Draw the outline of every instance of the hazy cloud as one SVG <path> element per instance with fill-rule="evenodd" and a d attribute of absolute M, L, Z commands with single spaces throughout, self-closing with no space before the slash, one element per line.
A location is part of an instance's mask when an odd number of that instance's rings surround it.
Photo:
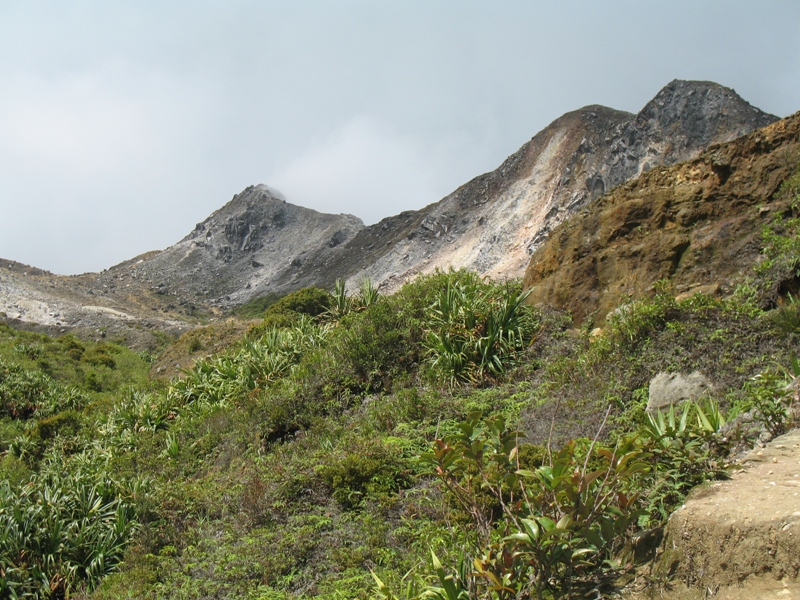
<path fill-rule="evenodd" d="M 350 120 L 323 139 L 312 140 L 306 152 L 296 157 L 284 168 L 278 169 L 270 179 L 293 202 L 322 211 L 330 211 L 333 206 L 340 212 L 355 214 L 369 224 L 403 210 L 417 209 L 441 198 L 443 186 L 447 181 L 443 174 L 451 171 L 450 159 L 454 144 L 433 144 L 429 140 L 395 130 L 392 126 L 375 118 L 360 116 Z"/>

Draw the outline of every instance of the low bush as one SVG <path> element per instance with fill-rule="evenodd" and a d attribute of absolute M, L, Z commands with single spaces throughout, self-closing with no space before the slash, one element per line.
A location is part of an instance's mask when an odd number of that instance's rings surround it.
<path fill-rule="evenodd" d="M 505 373 L 531 341 L 536 325 L 532 309 L 524 304 L 526 297 L 518 284 L 497 285 L 468 272 L 452 272 L 447 274 L 446 283 L 440 290 L 429 310 L 429 327 L 425 345 L 433 372 L 449 382 L 464 381 L 478 383 L 487 378 L 496 378 Z"/>
<path fill-rule="evenodd" d="M 322 465 L 319 470 L 321 477 L 330 488 L 334 499 L 344 508 L 351 509 L 361 505 L 365 498 L 395 492 L 401 487 L 408 484 L 409 472 L 408 467 L 396 450 L 375 440 L 352 440 L 347 451 L 342 455 L 337 454 L 326 458 L 326 464 Z"/>

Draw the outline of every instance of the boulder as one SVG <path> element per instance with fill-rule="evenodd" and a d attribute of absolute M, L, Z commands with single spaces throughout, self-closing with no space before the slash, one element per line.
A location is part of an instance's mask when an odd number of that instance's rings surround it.
<path fill-rule="evenodd" d="M 711 382 L 703 373 L 696 371 L 690 374 L 659 372 L 650 382 L 647 412 L 652 413 L 669 408 L 674 405 L 678 405 L 688 400 L 697 400 L 714 388 Z"/>

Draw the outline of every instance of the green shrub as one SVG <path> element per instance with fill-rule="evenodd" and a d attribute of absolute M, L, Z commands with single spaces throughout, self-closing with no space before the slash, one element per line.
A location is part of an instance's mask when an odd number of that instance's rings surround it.
<path fill-rule="evenodd" d="M 251 299 L 246 303 L 232 310 L 231 313 L 244 319 L 253 319 L 261 317 L 268 308 L 281 298 L 275 294 L 269 294 L 267 295 Z"/>
<path fill-rule="evenodd" d="M 82 353 L 80 360 L 94 366 L 102 366 L 111 369 L 116 368 L 116 363 L 114 359 L 106 348 L 96 347 Z"/>
<path fill-rule="evenodd" d="M 169 389 L 169 394 L 177 406 L 198 402 L 213 404 L 236 399 L 258 388 L 272 383 L 291 372 L 306 352 L 323 344 L 330 330 L 327 325 L 319 325 L 305 315 L 301 315 L 292 328 L 271 328 L 256 336 L 253 332 L 236 348 L 224 353 L 198 361 L 191 370 L 187 371 L 184 378 L 173 382 Z"/>
<path fill-rule="evenodd" d="M 4 455 L 0 456 L 0 481 L 7 481 L 12 488 L 20 488 L 29 481 L 33 473 L 24 460 L 18 458 L 9 453 Z"/>
<path fill-rule="evenodd" d="M 789 292 L 786 299 L 782 305 L 770 313 L 770 317 L 772 321 L 783 334 L 791 334 L 800 333 L 800 301 Z"/>
<path fill-rule="evenodd" d="M 363 310 L 350 313 L 341 319 L 338 326 L 333 329 L 325 347 L 309 356 L 303 365 L 307 372 L 311 371 L 315 373 L 314 377 L 323 388 L 327 389 L 329 395 L 339 396 L 343 393 L 375 393 L 390 390 L 396 378 L 413 370 L 419 362 L 421 350 L 419 345 L 413 343 L 412 325 L 407 315 L 395 301 L 388 299 L 371 305 Z"/>
<path fill-rule="evenodd" d="M 81 358 L 85 350 L 85 346 L 72 334 L 67 334 L 60 337 L 56 340 L 61 347 L 65 350 L 67 354 L 72 360 L 79 361 Z"/>
<path fill-rule="evenodd" d="M 289 313 L 302 314 L 315 317 L 325 314 L 331 308 L 332 302 L 332 298 L 331 294 L 324 290 L 314 287 L 309 287 L 288 294 L 270 306 L 265 312 L 265 316 L 272 314 Z"/>
<path fill-rule="evenodd" d="M 447 275 L 444 286 L 440 289 L 428 313 L 429 328 L 426 341 L 426 346 L 433 371 L 450 382 L 463 381 L 479 382 L 488 377 L 496 378 L 505 373 L 531 341 L 536 325 L 532 309 L 524 304 L 527 294 L 522 292 L 519 284 L 494 284 L 470 272 L 452 272 Z"/>
<path fill-rule="evenodd" d="M 14 418 L 25 419 L 35 416 L 44 417 L 55 414 L 66 409 L 80 409 L 86 402 L 88 398 L 76 388 L 65 386 L 57 382 L 43 372 L 36 370 L 25 369 L 17 365 L 6 364 L 0 359 L 0 411 L 5 414 Z"/>
<path fill-rule="evenodd" d="M 82 427 L 82 419 L 80 414 L 73 410 L 67 410 L 51 417 L 39 420 L 32 432 L 32 436 L 45 442 L 59 435 L 68 436 L 75 436 Z"/>
<path fill-rule="evenodd" d="M 763 246 L 762 251 L 763 260 L 756 266 L 756 273 L 760 280 L 761 301 L 764 305 L 773 305 L 781 295 L 800 290 L 800 167 L 782 185 L 777 195 L 787 206 L 782 212 L 778 212 L 769 223 L 764 226 L 762 233 Z"/>
<path fill-rule="evenodd" d="M 357 440 L 348 444 L 350 450 L 343 455 L 334 455 L 328 458 L 332 462 L 322 465 L 319 471 L 322 478 L 332 491 L 334 499 L 344 508 L 351 509 L 360 505 L 366 496 L 373 496 L 395 492 L 407 483 L 409 474 L 397 449 L 372 440 Z"/>
<path fill-rule="evenodd" d="M 249 329 L 248 338 L 261 337 L 271 330 L 296 327 L 310 318 L 316 321 L 324 320 L 323 317 L 328 314 L 333 301 L 331 294 L 318 288 L 310 287 L 290 293 L 274 303 L 264 312 L 262 322 Z"/>
<path fill-rule="evenodd" d="M 64 598 L 93 587 L 106 575 L 114 570 L 121 559 L 128 539 L 135 526 L 132 506 L 120 498 L 118 489 L 100 474 L 74 474 L 64 471 L 64 465 L 54 464 L 23 488 L 14 488 L 8 480 L 0 481 L 0 574 L 0 597 Z"/>
<path fill-rule="evenodd" d="M 422 458 L 434 468 L 439 479 L 452 497 L 470 517 L 477 533 L 477 550 L 467 547 L 464 552 L 478 552 L 471 569 L 456 569 L 456 576 L 449 575 L 434 557 L 434 566 L 443 587 L 429 592 L 448 598 L 476 597 L 525 598 L 565 597 L 581 589 L 579 584 L 592 581 L 598 571 L 608 568 L 608 560 L 620 548 L 641 513 L 636 486 L 639 475 L 647 471 L 647 454 L 635 439 L 622 440 L 613 448 L 598 447 L 579 454 L 574 443 L 568 444 L 545 464 L 533 470 L 521 469 L 518 461 L 520 432 L 508 428 L 503 418 L 481 420 L 476 413 L 461 424 L 459 433 L 436 440 L 431 451 Z M 490 494 L 496 501 L 490 504 L 482 499 L 479 491 Z"/>

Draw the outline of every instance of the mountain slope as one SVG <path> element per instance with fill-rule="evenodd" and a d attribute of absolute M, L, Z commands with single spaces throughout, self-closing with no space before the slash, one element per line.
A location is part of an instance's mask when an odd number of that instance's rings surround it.
<path fill-rule="evenodd" d="M 637 297 L 647 292 L 657 280 L 669 277 L 680 291 L 707 285 L 724 288 L 759 257 L 761 229 L 770 216 L 782 210 L 781 201 L 773 197 L 781 182 L 795 166 L 791 159 L 800 153 L 800 117 L 799 113 L 731 142 L 709 148 L 696 159 L 668 168 L 656 169 L 611 192 L 558 228 L 531 260 L 523 284 L 531 290 L 530 301 L 543 303 L 571 311 L 577 322 L 593 312 L 600 319 L 627 296 Z"/>
<path fill-rule="evenodd" d="M 743 101 L 734 91 L 711 82 L 691 82 L 675 80 L 665 87 L 636 115 L 600 106 L 591 106 L 565 114 L 535 136 L 494 171 L 475 178 L 440 201 L 417 212 L 404 213 L 364 229 L 344 246 L 349 252 L 337 254 L 331 266 L 338 274 L 349 277 L 352 286 L 364 275 L 393 288 L 416 274 L 450 266 L 469 268 L 492 277 L 515 277 L 523 275 L 531 254 L 543 243 L 551 230 L 570 215 L 614 187 L 658 165 L 672 164 L 692 158 L 709 145 L 728 141 L 777 120 Z"/>
<path fill-rule="evenodd" d="M 557 224 L 610 189 L 660 164 L 670 164 L 696 156 L 707 145 L 730 140 L 776 119 L 749 105 L 731 90 L 715 83 L 672 81 L 637 115 L 595 105 L 565 114 L 543 130 L 493 172 L 479 176 L 440 201 L 418 211 L 407 211 L 366 228 L 356 217 L 327 215 L 292 205 L 265 186 L 249 187 L 201 224 L 178 244 L 141 262 L 110 271 L 108 275 L 145 281 L 159 292 L 183 298 L 185 303 L 226 307 L 240 304 L 255 296 L 283 293 L 306 286 L 330 286 L 337 277 L 347 278 L 351 288 L 365 275 L 390 290 L 417 274 L 448 267 L 465 267 L 495 278 L 522 276 L 531 256 Z"/>
<path fill-rule="evenodd" d="M 295 279 L 298 266 L 305 265 L 315 273 L 338 248 L 364 226 L 360 219 L 351 215 L 330 215 L 287 203 L 280 194 L 266 186 L 260 185 L 247 188 L 197 226 L 192 232 L 177 244 L 138 263 L 111 272 L 127 270 L 131 276 L 146 282 L 155 292 L 176 294 L 192 299 L 200 304 L 241 304 L 257 292 L 266 291 L 282 292 L 302 287 Z"/>

